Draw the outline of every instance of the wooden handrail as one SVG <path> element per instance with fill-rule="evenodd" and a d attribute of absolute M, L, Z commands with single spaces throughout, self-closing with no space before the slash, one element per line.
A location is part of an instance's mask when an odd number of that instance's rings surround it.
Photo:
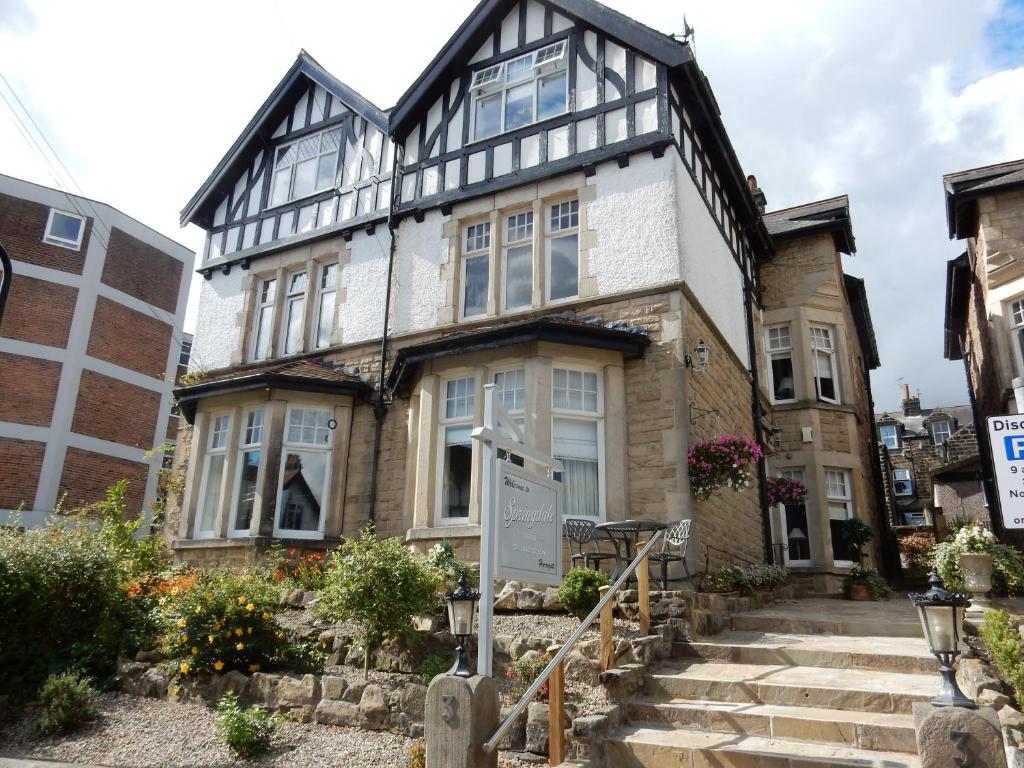
<path fill-rule="evenodd" d="M 560 669 L 564 658 L 572 649 L 592 623 L 600 616 L 604 608 L 614 597 L 619 590 L 641 563 L 646 564 L 648 554 L 663 532 L 659 530 L 654 532 L 650 539 L 609 589 L 605 593 L 597 605 L 553 656 L 548 664 L 510 711 L 491 738 L 483 744 L 483 749 L 488 753 L 497 748 L 499 741 L 510 728 L 517 717 L 534 697 L 555 669 Z M 549 732 L 552 728 L 552 723 L 556 723 L 561 727 L 561 712 L 551 714 L 549 705 Z"/>

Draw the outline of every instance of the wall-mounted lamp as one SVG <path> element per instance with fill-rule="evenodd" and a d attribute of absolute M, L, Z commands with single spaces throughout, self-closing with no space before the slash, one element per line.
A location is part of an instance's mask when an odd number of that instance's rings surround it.
<path fill-rule="evenodd" d="M 684 363 L 686 367 L 691 369 L 695 372 L 701 373 L 705 371 L 710 358 L 710 348 L 702 338 L 694 349 L 692 353 L 688 352 L 684 355 Z"/>

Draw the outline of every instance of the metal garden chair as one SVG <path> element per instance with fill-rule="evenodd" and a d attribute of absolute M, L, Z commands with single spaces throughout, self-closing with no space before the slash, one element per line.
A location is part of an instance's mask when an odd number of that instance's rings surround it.
<path fill-rule="evenodd" d="M 671 562 L 681 562 L 686 578 L 692 581 L 692 577 L 688 569 L 686 558 L 686 552 L 690 536 L 691 520 L 687 519 L 674 524 L 666 531 L 660 552 L 653 553 L 648 555 L 648 561 L 661 563 L 661 582 L 663 591 L 668 589 L 668 567 Z M 678 548 L 678 552 L 672 551 Z"/>
<path fill-rule="evenodd" d="M 601 551 L 594 521 L 586 519 L 569 518 L 564 520 L 564 529 L 566 538 L 569 543 L 571 562 L 573 568 L 580 559 L 584 568 L 593 568 L 600 571 L 600 563 L 605 560 L 615 560 L 617 556 L 613 553 Z M 593 541 L 595 548 L 594 552 L 583 549 Z"/>

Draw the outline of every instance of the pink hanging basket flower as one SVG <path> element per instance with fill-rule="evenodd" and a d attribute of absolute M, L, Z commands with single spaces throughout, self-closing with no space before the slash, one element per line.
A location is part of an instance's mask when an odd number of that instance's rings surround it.
<path fill-rule="evenodd" d="M 767 479 L 768 500 L 770 505 L 783 504 L 798 504 L 803 502 L 807 495 L 807 488 L 801 481 L 783 477 L 777 477 Z"/>
<path fill-rule="evenodd" d="M 695 442 L 689 447 L 688 462 L 691 491 L 696 498 L 703 500 L 707 499 L 720 488 L 726 487 L 736 490 L 750 487 L 752 483 L 753 466 L 762 458 L 763 452 L 759 444 L 748 436 L 726 435 Z"/>

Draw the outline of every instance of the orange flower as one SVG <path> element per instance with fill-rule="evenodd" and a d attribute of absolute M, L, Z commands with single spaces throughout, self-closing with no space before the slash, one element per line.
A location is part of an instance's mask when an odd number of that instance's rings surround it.
<path fill-rule="evenodd" d="M 243 651 L 245 647 L 244 643 L 240 642 L 235 645 L 237 651 Z"/>
<path fill-rule="evenodd" d="M 220 671 L 224 668 L 224 664 L 222 661 L 218 660 L 214 662 L 213 666 L 216 671 Z"/>
<path fill-rule="evenodd" d="M 179 669 L 182 674 L 187 674 L 190 668 L 190 664 L 186 661 L 187 662 L 180 662 Z"/>
<path fill-rule="evenodd" d="M 260 666 L 257 662 L 253 664 L 249 665 L 249 671 L 252 672 L 257 672 L 260 670 Z"/>

